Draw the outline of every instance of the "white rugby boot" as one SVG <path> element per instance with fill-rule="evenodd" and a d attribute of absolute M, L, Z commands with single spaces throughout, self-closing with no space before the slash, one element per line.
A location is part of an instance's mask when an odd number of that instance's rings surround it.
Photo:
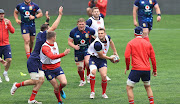
<path fill-rule="evenodd" d="M 86 83 L 86 79 L 85 81 L 81 80 L 79 86 L 84 86 Z"/>
<path fill-rule="evenodd" d="M 90 98 L 93 99 L 95 98 L 95 92 L 91 92 L 90 94 Z"/>

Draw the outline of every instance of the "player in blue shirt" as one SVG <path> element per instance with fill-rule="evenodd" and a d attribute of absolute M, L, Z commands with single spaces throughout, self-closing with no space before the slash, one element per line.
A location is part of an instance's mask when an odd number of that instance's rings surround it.
<path fill-rule="evenodd" d="M 17 5 L 14 11 L 14 17 L 17 23 L 20 24 L 21 28 L 22 38 L 23 36 L 24 42 L 24 46 L 27 58 L 31 57 L 30 56 L 31 50 L 32 52 L 33 45 L 35 38 L 36 32 L 35 23 L 35 19 L 38 18 L 42 17 L 43 15 L 42 11 L 41 10 L 38 6 L 38 5 L 33 2 L 30 1 L 32 0 L 24 0 L 24 2 Z M 18 19 L 18 14 L 19 12 L 21 16 L 21 20 Z M 37 15 L 35 14 L 38 13 Z"/>
<path fill-rule="evenodd" d="M 149 41 L 149 37 L 148 36 L 151 30 L 152 30 L 153 20 L 153 15 L 152 17 L 153 12 L 153 8 L 155 8 L 157 16 L 157 21 L 158 23 L 161 19 L 161 12 L 158 4 L 156 0 L 135 0 L 133 10 L 133 18 L 134 24 L 137 28 L 138 24 L 136 20 L 136 17 L 138 13 L 138 18 L 139 26 L 143 27 L 143 38 L 147 40 L 148 41 Z"/>
<path fill-rule="evenodd" d="M 77 22 L 77 27 L 75 27 L 75 28 L 71 30 L 68 40 L 68 44 L 73 48 L 74 48 L 75 62 L 77 66 L 78 70 L 78 73 L 81 79 L 79 86 L 84 86 L 84 85 L 86 82 L 84 76 L 84 69 L 86 65 L 87 66 L 89 66 L 88 62 L 89 58 L 89 53 L 88 55 L 87 50 L 90 44 L 91 39 L 94 35 L 95 34 L 95 30 L 89 27 L 86 27 L 86 20 L 85 22 L 84 18 L 80 18 Z M 84 62 L 85 64 L 85 65 L 84 67 Z"/>
<path fill-rule="evenodd" d="M 27 62 L 27 65 L 28 71 L 30 74 L 31 79 L 24 81 L 20 83 L 17 83 L 15 82 L 12 87 L 11 91 L 11 95 L 15 95 L 14 94 L 17 89 L 18 88 L 22 86 L 34 85 L 34 86 L 31 97 L 30 98 L 28 101 L 28 103 L 40 103 L 42 102 L 37 102 L 35 99 L 35 97 L 37 93 L 44 81 L 44 72 L 42 70 L 42 63 L 40 62 L 40 58 L 39 53 L 40 55 L 41 46 L 45 43 L 46 39 L 46 36 L 47 32 L 52 31 L 54 31 L 57 27 L 58 26 L 62 16 L 63 7 L 60 7 L 59 10 L 59 14 L 56 20 L 50 28 L 48 24 L 49 20 L 49 17 L 47 12 L 46 17 L 47 18 L 46 23 L 41 26 L 41 30 L 38 34 L 36 38 L 36 42 L 34 50 L 29 58 Z"/>

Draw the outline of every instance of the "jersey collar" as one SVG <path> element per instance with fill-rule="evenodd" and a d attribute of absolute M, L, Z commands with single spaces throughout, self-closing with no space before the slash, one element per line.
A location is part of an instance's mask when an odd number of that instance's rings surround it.
<path fill-rule="evenodd" d="M 54 44 L 50 44 L 47 40 L 46 43 L 51 46 L 54 46 Z"/>

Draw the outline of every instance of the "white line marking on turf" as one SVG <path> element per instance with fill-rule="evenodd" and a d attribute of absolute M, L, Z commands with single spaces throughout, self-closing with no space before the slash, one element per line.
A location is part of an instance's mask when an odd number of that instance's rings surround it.
<path fill-rule="evenodd" d="M 160 30 L 164 30 L 162 31 L 167 30 L 180 30 L 180 29 L 176 28 L 178 29 L 174 29 L 162 28 L 155 28 L 151 30 L 158 30 L 156 31 Z M 132 29 L 116 29 L 106 28 L 106 30 L 116 31 L 125 30 L 134 30 Z M 64 31 L 68 30 L 71 31 L 73 29 L 55 29 L 58 30 L 66 30 Z M 20 31 L 22 29 L 17 28 L 19 29 L 14 29 Z M 37 29 L 35 30 L 39 30 L 41 29 Z"/>

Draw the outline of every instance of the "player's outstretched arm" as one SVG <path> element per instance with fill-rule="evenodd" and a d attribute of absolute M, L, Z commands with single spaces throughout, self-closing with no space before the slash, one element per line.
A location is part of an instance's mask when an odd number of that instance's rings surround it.
<path fill-rule="evenodd" d="M 20 24 L 21 22 L 22 21 L 18 19 L 18 13 L 19 13 L 16 9 L 16 7 L 14 11 L 14 16 L 16 23 Z"/>
<path fill-rule="evenodd" d="M 161 12 L 158 4 L 157 3 L 154 7 L 156 11 L 157 16 L 158 14 L 157 18 L 157 22 L 160 22 L 161 18 Z"/>
<path fill-rule="evenodd" d="M 119 57 L 117 53 L 117 51 L 115 47 L 114 43 L 111 38 L 110 43 L 110 45 L 113 51 L 113 54 L 118 56 Z"/>
<path fill-rule="evenodd" d="M 53 24 L 47 31 L 54 31 L 58 26 L 60 22 L 61 18 L 63 14 L 63 7 L 61 5 L 59 8 L 59 14 L 57 18 Z"/>
<path fill-rule="evenodd" d="M 138 26 L 137 19 L 136 21 L 138 7 L 134 6 L 133 9 L 133 18 L 134 26 L 138 27 L 136 26 Z"/>
<path fill-rule="evenodd" d="M 49 26 L 50 15 L 49 17 L 49 13 L 50 12 L 46 11 L 45 16 L 46 16 L 46 20 L 45 24 L 48 24 Z"/>

